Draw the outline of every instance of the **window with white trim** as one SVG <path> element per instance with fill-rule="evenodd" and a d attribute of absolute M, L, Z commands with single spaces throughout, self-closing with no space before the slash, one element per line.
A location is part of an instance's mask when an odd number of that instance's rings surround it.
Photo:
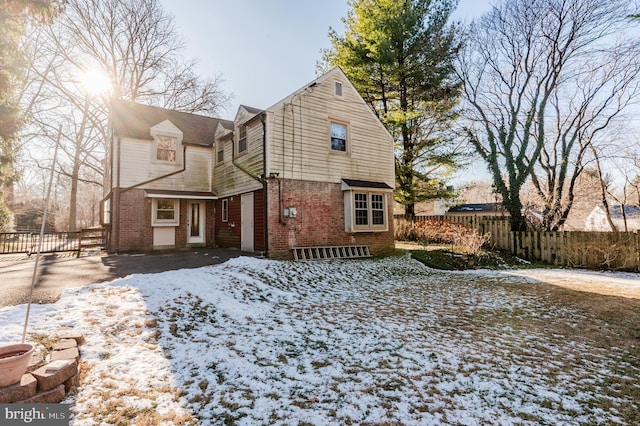
<path fill-rule="evenodd" d="M 177 161 L 177 138 L 175 137 L 160 135 L 156 135 L 156 159 L 160 161 L 175 162 Z"/>
<path fill-rule="evenodd" d="M 111 214 L 111 199 L 105 199 L 103 205 L 103 219 L 102 223 L 105 224 L 110 224 Z"/>
<path fill-rule="evenodd" d="M 220 141 L 217 144 L 217 163 L 221 163 L 224 162 L 224 142 Z"/>
<path fill-rule="evenodd" d="M 246 128 L 246 124 L 245 126 L 244 124 L 239 126 L 239 132 L 238 149 L 238 153 L 246 152 L 247 148 L 247 141 Z"/>
<path fill-rule="evenodd" d="M 332 151 L 347 152 L 348 142 L 348 129 L 347 125 L 343 123 L 331 122 L 330 125 L 330 146 Z"/>
<path fill-rule="evenodd" d="M 179 208 L 180 204 L 179 199 L 153 199 L 152 208 L 152 226 L 179 226 Z"/>
<path fill-rule="evenodd" d="M 369 191 L 358 189 L 345 191 L 345 232 L 367 232 L 388 231 L 386 192 Z"/>
<path fill-rule="evenodd" d="M 228 222 L 228 199 L 224 199 L 222 200 L 221 211 L 221 218 L 222 222 Z"/>
<path fill-rule="evenodd" d="M 335 81 L 335 90 L 334 92 L 336 97 L 342 97 L 343 95 L 343 86 L 341 82 L 337 81 Z"/>

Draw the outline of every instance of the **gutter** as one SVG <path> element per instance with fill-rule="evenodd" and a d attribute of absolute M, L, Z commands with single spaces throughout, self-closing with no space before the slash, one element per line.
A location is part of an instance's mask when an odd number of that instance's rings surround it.
<path fill-rule="evenodd" d="M 186 169 L 186 145 L 183 144 L 183 164 L 182 168 L 176 171 L 147 180 L 125 188 L 120 188 L 121 170 L 121 137 L 117 136 L 118 146 L 118 162 L 117 185 L 114 189 L 114 199 L 118 199 L 115 207 L 116 213 L 115 215 L 118 220 L 114 221 L 112 226 L 117 228 L 114 233 L 114 249 L 117 254 L 119 251 L 119 240 L 120 228 L 119 224 L 120 214 L 120 199 L 122 193 L 159 180 L 184 172 Z"/>
<path fill-rule="evenodd" d="M 266 255 L 268 256 L 269 249 L 268 244 L 269 240 L 268 237 L 269 233 L 268 232 L 269 228 L 268 223 L 268 182 L 266 174 L 267 170 L 267 154 L 266 150 L 267 142 L 266 130 L 267 132 L 266 119 L 266 114 L 263 112 L 261 115 L 261 121 L 263 129 L 263 198 L 264 198 L 263 205 L 264 229 L 264 250 Z"/>
<path fill-rule="evenodd" d="M 128 191 L 147 184 L 184 172 L 186 169 L 186 147 L 183 143 L 183 165 L 181 169 L 169 173 L 158 177 L 153 178 L 120 190 L 120 193 Z"/>
<path fill-rule="evenodd" d="M 234 166 L 261 184 L 263 188 L 263 202 L 264 230 L 264 240 L 263 240 L 265 251 L 268 254 L 268 214 L 267 216 L 268 209 L 267 200 L 268 202 L 267 192 L 266 161 L 266 114 L 264 111 L 259 114 L 263 129 L 263 138 L 262 142 L 263 146 L 263 171 L 262 175 L 255 175 L 236 163 L 235 155 L 236 153 L 236 145 L 235 136 L 231 138 L 232 144 L 232 165 Z M 247 121 L 248 122 L 255 120 L 257 116 Z"/>

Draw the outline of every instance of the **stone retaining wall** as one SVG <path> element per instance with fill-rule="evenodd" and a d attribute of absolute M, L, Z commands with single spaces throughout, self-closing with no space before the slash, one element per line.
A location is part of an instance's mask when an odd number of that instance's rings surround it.
<path fill-rule="evenodd" d="M 59 337 L 54 344 L 51 352 L 46 360 L 36 356 L 32 356 L 27 372 L 22 377 L 20 382 L 9 386 L 0 388 L 0 403 L 59 403 L 79 384 L 79 366 L 80 356 L 79 347 L 84 341 L 84 335 L 69 333 Z"/>

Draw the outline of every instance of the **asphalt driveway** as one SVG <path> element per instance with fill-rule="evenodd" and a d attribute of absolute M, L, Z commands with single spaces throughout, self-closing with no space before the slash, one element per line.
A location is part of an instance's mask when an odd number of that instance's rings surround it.
<path fill-rule="evenodd" d="M 221 263 L 231 258 L 243 255 L 254 255 L 236 250 L 202 248 L 198 249 L 148 253 L 108 255 L 103 253 L 84 253 L 78 258 L 72 253 L 51 254 L 41 255 L 38 267 L 32 303 L 52 303 L 58 300 L 64 289 L 100 282 L 107 281 L 137 273 L 153 273 L 186 268 L 194 268 Z M 35 256 L 27 257 L 24 253 L 14 255 L 0 255 L 0 307 L 27 303 L 35 262 Z"/>

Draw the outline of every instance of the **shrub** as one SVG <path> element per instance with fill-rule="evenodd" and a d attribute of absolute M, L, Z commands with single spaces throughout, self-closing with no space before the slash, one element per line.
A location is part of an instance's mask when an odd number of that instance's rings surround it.
<path fill-rule="evenodd" d="M 427 220 L 414 223 L 414 231 L 416 235 L 416 240 L 425 243 L 454 244 L 456 235 L 464 230 L 468 229 L 463 224 L 453 223 L 447 221 L 433 220 Z"/>
<path fill-rule="evenodd" d="M 465 254 L 476 256 L 482 247 L 490 241 L 491 237 L 491 233 L 480 234 L 476 229 L 463 228 L 465 229 L 458 229 L 454 238 L 454 244 Z"/>
<path fill-rule="evenodd" d="M 395 239 L 401 241 L 416 241 L 416 236 L 414 228 L 414 222 L 405 218 L 395 219 L 394 228 Z"/>

